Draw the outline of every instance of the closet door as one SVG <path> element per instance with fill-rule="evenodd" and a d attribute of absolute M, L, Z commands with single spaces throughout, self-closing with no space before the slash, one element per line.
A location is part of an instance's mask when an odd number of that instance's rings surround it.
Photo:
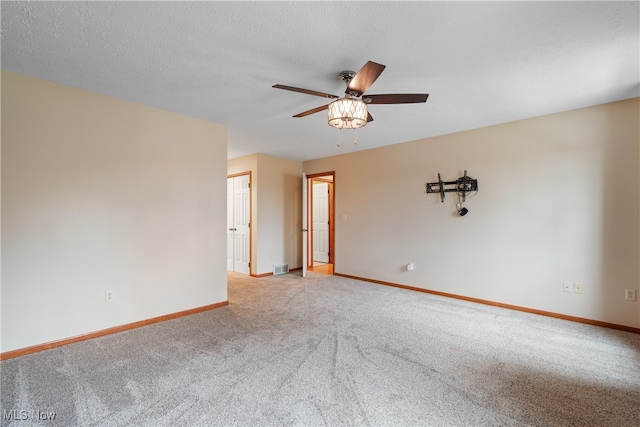
<path fill-rule="evenodd" d="M 250 234 L 250 175 L 247 174 L 228 178 L 227 189 L 227 270 L 245 274 L 250 274 Z"/>

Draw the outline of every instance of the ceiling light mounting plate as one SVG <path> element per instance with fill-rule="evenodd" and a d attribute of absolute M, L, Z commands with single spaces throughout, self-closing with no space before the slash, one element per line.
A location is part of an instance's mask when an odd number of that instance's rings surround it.
<path fill-rule="evenodd" d="M 355 76 L 357 72 L 350 70 L 346 70 L 341 72 L 338 76 L 339 79 L 344 82 L 348 85 Z"/>

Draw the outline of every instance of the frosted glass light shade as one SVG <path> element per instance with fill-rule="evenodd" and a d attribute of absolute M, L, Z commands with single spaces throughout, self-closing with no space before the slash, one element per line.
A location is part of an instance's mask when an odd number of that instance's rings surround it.
<path fill-rule="evenodd" d="M 330 104 L 328 108 L 328 124 L 339 129 L 353 129 L 362 127 L 366 125 L 368 113 L 366 103 L 359 99 L 349 98 L 340 98 Z"/>

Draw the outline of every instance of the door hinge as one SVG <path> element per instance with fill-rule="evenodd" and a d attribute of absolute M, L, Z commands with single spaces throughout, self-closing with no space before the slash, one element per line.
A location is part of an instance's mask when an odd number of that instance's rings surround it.
<path fill-rule="evenodd" d="M 249 269 L 251 267 L 251 263 L 249 261 L 248 265 Z"/>
<path fill-rule="evenodd" d="M 251 183 L 247 183 L 247 188 L 251 188 Z"/>

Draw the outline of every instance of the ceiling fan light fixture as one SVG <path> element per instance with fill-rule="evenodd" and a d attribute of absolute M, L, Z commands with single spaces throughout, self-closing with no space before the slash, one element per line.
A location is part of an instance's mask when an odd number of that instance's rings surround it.
<path fill-rule="evenodd" d="M 328 107 L 328 121 L 329 125 L 339 129 L 355 129 L 365 126 L 367 123 L 368 112 L 366 103 L 359 99 L 347 97 L 345 97 L 332 102 Z"/>

